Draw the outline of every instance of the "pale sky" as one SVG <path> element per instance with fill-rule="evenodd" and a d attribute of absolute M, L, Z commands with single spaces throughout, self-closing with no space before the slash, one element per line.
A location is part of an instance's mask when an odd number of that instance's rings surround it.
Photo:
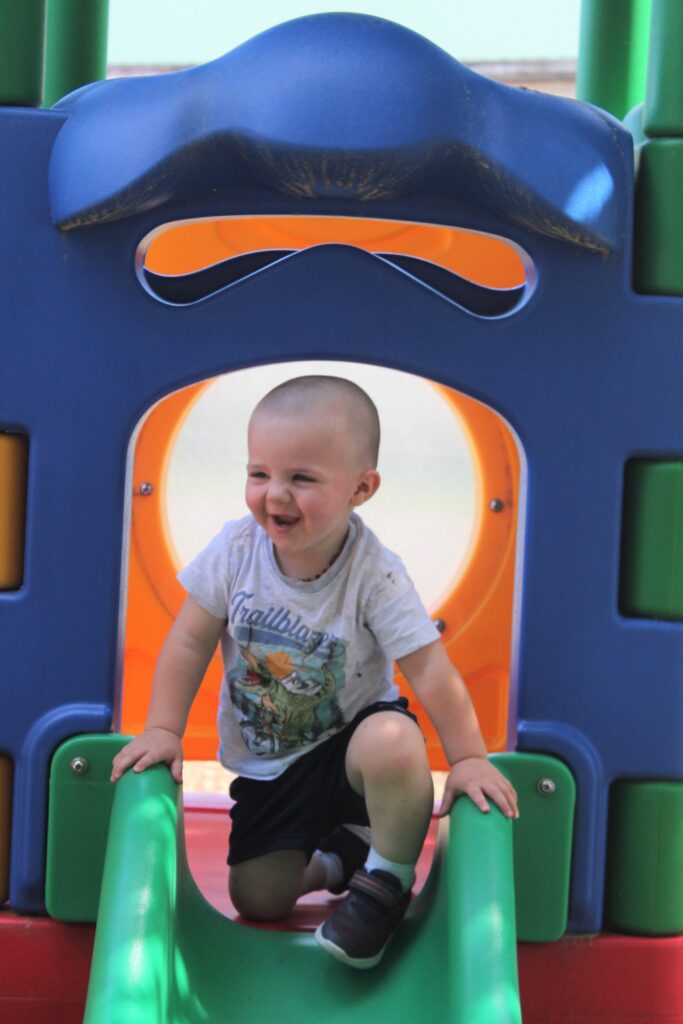
<path fill-rule="evenodd" d="M 575 59 L 578 49 L 580 0 L 397 0 L 345 0 L 341 4 L 322 0 L 252 0 L 251 5 L 240 0 L 125 0 L 110 0 L 109 41 L 109 63 L 114 64 L 134 64 L 183 65 L 204 63 L 220 56 L 254 35 L 278 23 L 307 14 L 343 10 L 370 14 L 396 21 L 426 36 L 459 59 L 467 62 L 504 60 Z"/>

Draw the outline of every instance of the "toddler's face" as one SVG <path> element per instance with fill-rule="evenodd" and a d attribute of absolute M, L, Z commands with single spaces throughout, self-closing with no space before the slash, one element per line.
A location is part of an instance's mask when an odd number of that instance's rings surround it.
<path fill-rule="evenodd" d="M 249 430 L 249 455 L 246 500 L 251 513 L 273 541 L 281 568 L 288 575 L 304 578 L 324 571 L 343 543 L 351 511 L 370 497 L 380 482 L 375 470 L 358 468 L 353 441 L 339 416 L 322 417 L 280 414 L 261 410 L 253 416 Z"/>

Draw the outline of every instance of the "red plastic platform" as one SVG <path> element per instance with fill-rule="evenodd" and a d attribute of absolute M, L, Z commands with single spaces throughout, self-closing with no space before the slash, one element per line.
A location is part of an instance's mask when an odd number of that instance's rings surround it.
<path fill-rule="evenodd" d="M 524 1024 L 683 1024 L 683 937 L 663 938 L 617 935 L 602 935 L 594 937 L 567 937 L 554 944 L 519 944 L 519 975 Z"/>
<path fill-rule="evenodd" d="M 683 937 L 653 938 L 604 935 L 597 937 L 570 937 L 553 944 L 519 944 L 520 985 L 524 1024 L 683 1024 Z M 46 918 L 21 917 L 0 909 L 0 1024 L 81 1024 L 88 982 L 94 925 L 63 924 Z M 187 859 L 205 897 L 225 915 L 236 917 L 227 894 L 227 867 L 225 861 L 229 820 L 223 802 L 210 806 L 186 806 Z M 332 899 L 316 893 L 305 897 L 282 927 L 298 930 L 313 930 L 325 915 Z M 436 829 L 434 821 L 418 869 L 418 887 L 424 882 L 431 860 Z"/>
<path fill-rule="evenodd" d="M 47 918 L 19 917 L 6 911 L 0 911 L 0 1024 L 80 1024 L 84 1009 L 94 934 L 94 925 L 64 924 Z"/>

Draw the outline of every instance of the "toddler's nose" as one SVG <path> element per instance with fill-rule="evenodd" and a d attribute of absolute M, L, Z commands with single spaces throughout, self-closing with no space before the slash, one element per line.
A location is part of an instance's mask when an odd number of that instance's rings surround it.
<path fill-rule="evenodd" d="M 273 480 L 269 489 L 269 496 L 271 500 L 280 504 L 287 504 L 291 502 L 292 496 L 287 483 Z"/>

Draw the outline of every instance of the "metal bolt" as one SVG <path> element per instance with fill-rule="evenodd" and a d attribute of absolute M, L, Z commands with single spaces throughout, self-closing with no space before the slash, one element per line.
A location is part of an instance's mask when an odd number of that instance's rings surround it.
<path fill-rule="evenodd" d="M 444 620 L 440 619 L 434 619 L 434 623 L 439 633 L 443 633 L 446 628 L 446 624 Z"/>
<path fill-rule="evenodd" d="M 543 777 L 538 780 L 536 787 L 538 793 L 543 796 L 549 796 L 555 793 L 556 789 L 556 784 L 551 778 Z"/>
<path fill-rule="evenodd" d="M 70 768 L 73 774 L 80 776 L 85 774 L 89 769 L 89 764 L 87 758 L 80 756 L 75 756 L 70 763 Z"/>
<path fill-rule="evenodd" d="M 490 510 L 495 513 L 499 513 L 503 511 L 504 507 L 504 503 L 500 498 L 495 498 L 490 501 L 489 506 Z"/>
<path fill-rule="evenodd" d="M 141 496 L 146 497 L 151 495 L 154 491 L 154 485 L 148 481 L 141 483 L 137 493 Z"/>

